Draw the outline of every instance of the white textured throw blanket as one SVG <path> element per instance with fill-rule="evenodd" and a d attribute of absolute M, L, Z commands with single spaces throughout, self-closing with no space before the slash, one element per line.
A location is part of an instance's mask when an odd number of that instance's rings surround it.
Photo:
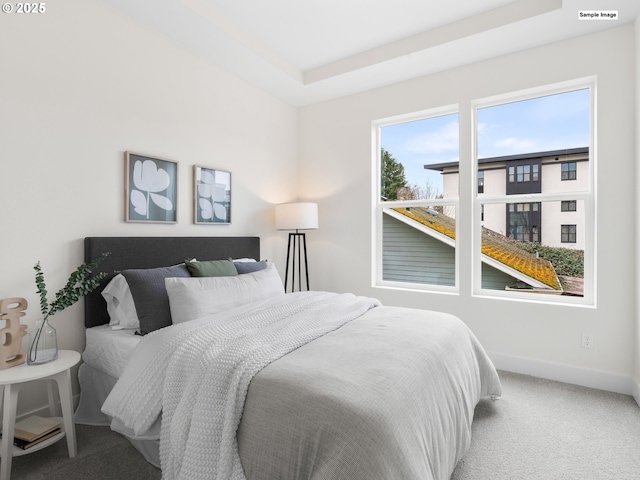
<path fill-rule="evenodd" d="M 238 308 L 216 315 L 168 327 L 148 335 L 141 341 L 123 375 L 114 388 L 103 407 L 103 412 L 115 418 L 139 435 L 147 431 L 162 411 L 160 455 L 164 479 L 196 480 L 201 479 L 245 479 L 237 448 L 236 431 L 241 419 L 249 382 L 262 368 L 290 352 L 360 316 L 380 303 L 375 299 L 322 292 L 306 292 L 302 294 L 288 294 L 269 301 Z"/>

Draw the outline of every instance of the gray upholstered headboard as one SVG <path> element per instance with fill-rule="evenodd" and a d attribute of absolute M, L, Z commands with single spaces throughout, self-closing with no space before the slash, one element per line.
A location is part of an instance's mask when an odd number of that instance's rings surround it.
<path fill-rule="evenodd" d="M 106 304 L 100 292 L 116 272 L 131 268 L 150 268 L 174 265 L 182 262 L 187 258 L 196 258 L 200 260 L 214 260 L 246 257 L 260 259 L 260 237 L 86 237 L 84 244 L 86 263 L 104 252 L 112 252 L 97 268 L 96 272 L 106 272 L 110 275 L 101 281 L 101 286 L 85 297 L 85 327 L 91 327 L 109 323 L 109 317 L 106 308 Z"/>

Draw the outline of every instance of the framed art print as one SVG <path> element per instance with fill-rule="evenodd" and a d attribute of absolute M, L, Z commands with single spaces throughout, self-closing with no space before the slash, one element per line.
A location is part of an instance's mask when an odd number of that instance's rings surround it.
<path fill-rule="evenodd" d="M 231 224 L 231 173 L 226 171 L 210 169 L 194 165 L 194 223 L 199 224 Z"/>
<path fill-rule="evenodd" d="M 177 223 L 177 162 L 125 151 L 125 188 L 126 196 L 125 213 L 127 222 Z"/>

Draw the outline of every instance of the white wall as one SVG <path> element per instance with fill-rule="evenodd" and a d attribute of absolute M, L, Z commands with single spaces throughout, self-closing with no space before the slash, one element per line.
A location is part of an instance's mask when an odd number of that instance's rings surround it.
<path fill-rule="evenodd" d="M 636 291 L 635 268 L 635 229 L 630 219 L 635 218 L 635 155 L 635 36 L 633 26 L 623 26 L 611 30 L 474 64 L 422 78 L 303 108 L 300 113 L 300 191 L 307 199 L 320 202 L 320 229 L 308 235 L 312 278 L 317 288 L 352 292 L 378 297 L 386 304 L 448 311 L 458 315 L 469 325 L 492 356 L 498 367 L 618 391 L 630 392 L 634 373 Z M 376 288 L 371 287 L 372 229 L 372 151 L 371 124 L 373 120 L 461 102 L 461 123 L 470 122 L 471 100 L 585 77 L 598 76 L 597 105 L 598 210 L 597 225 L 597 308 L 591 308 L 529 303 L 472 297 L 470 264 L 471 234 L 469 227 L 472 186 L 469 177 L 470 162 L 461 161 L 461 230 L 459 234 L 461 295 L 445 295 Z M 594 349 L 581 348 L 582 332 L 593 334 Z M 460 159 L 471 158 L 471 143 L 465 138 L 461 144 Z"/>
<path fill-rule="evenodd" d="M 506 209 L 504 204 L 484 204 L 484 221 L 482 225 L 487 228 L 497 232 L 503 235 L 507 235 L 506 220 Z M 484 193 L 488 195 L 506 195 L 505 169 L 493 170 L 489 169 L 484 171 Z"/>
<path fill-rule="evenodd" d="M 636 256 L 636 281 L 635 294 L 636 300 L 635 325 L 636 329 L 635 336 L 636 347 L 635 358 L 635 381 L 633 387 L 633 393 L 636 400 L 640 405 L 640 295 L 637 294 L 640 281 L 640 239 L 640 168 L 637 166 L 640 161 L 640 17 L 635 21 L 635 64 L 636 68 L 635 72 L 636 100 L 636 123 L 635 130 L 636 140 L 635 175 L 636 183 L 635 187 L 636 195 L 636 212 L 635 216 L 636 232 L 636 246 L 635 250 Z"/>
<path fill-rule="evenodd" d="M 41 316 L 35 290 L 33 265 L 40 260 L 51 295 L 61 287 L 72 270 L 84 260 L 82 239 L 86 236 L 208 236 L 255 235 L 262 237 L 262 256 L 282 264 L 287 239 L 274 230 L 272 204 L 295 200 L 297 172 L 297 110 L 171 44 L 156 34 L 97 1 L 67 0 L 48 4 L 45 15 L 2 15 L 0 30 L 0 148 L 1 156 L 0 183 L 0 298 L 25 297 L 30 304 L 23 322 L 32 327 Z M 124 223 L 124 153 L 125 149 L 179 161 L 178 223 L 174 225 Z M 229 227 L 192 225 L 192 168 L 193 164 L 232 171 L 232 223 Z M 52 317 L 61 349 L 84 350 L 82 302 Z M 46 396 L 21 395 L 20 410 L 24 412 L 46 401 Z"/>

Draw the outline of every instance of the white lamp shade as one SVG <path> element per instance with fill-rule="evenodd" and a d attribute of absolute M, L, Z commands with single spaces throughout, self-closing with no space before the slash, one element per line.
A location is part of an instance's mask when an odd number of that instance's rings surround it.
<path fill-rule="evenodd" d="M 295 230 L 318 229 L 318 208 L 316 203 L 288 203 L 276 205 L 276 228 L 279 230 Z"/>

